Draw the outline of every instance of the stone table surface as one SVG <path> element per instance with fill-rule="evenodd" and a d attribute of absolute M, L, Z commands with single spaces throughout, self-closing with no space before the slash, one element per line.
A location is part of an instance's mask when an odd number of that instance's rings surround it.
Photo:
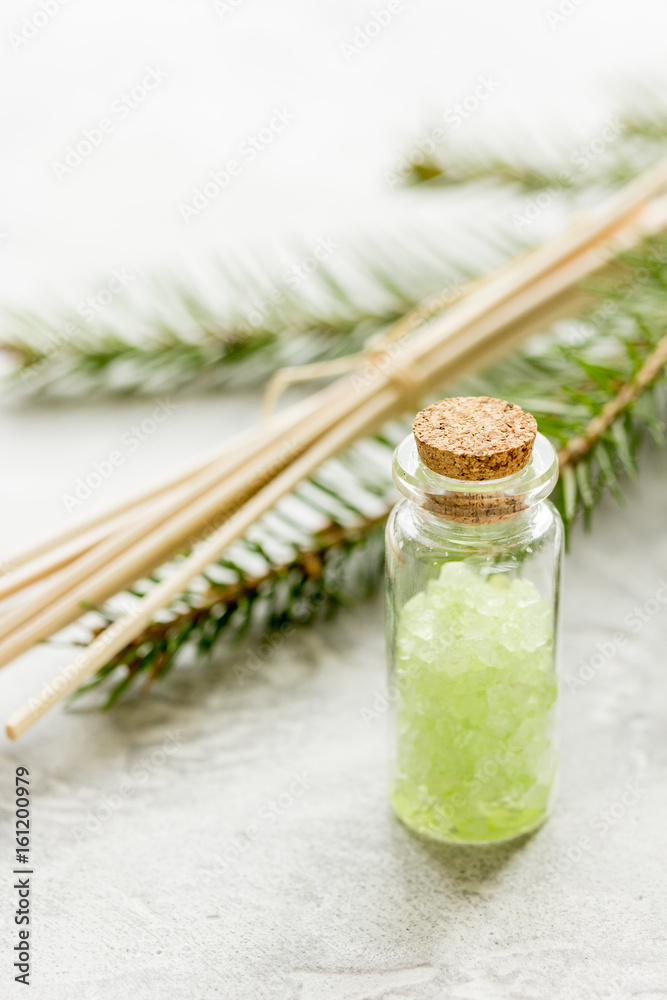
<path fill-rule="evenodd" d="M 33 995 L 41 1000 L 208 1000 L 339 1000 L 442 1000 L 572 1000 L 614 996 L 653 1000 L 667 995 L 665 831 L 667 827 L 666 510 L 667 457 L 650 453 L 624 510 L 607 500 L 596 514 L 593 534 L 578 534 L 566 567 L 563 609 L 562 788 L 556 814 L 533 838 L 510 846 L 453 849 L 416 841 L 391 815 L 386 800 L 383 623 L 381 601 L 373 600 L 320 627 L 302 630 L 259 661 L 242 683 L 233 668 L 246 663 L 247 652 L 206 667 L 177 670 L 146 697 L 128 700 L 109 713 L 55 711 L 19 743 L 2 746 L 3 899 L 10 898 L 11 788 L 16 765 L 30 767 L 34 797 Z M 147 403 L 101 410 L 89 427 L 77 411 L 54 410 L 48 422 L 61 443 L 58 462 L 33 429 L 45 414 L 7 414 L 13 491 L 5 496 L 5 520 L 25 539 L 39 509 L 55 524 L 58 492 L 111 440 Z M 175 412 L 171 436 L 158 436 L 108 484 L 106 501 L 180 449 L 186 455 L 195 426 L 204 445 L 218 433 L 195 401 Z M 2 673 L 3 706 L 11 708 L 68 657 L 66 651 L 40 649 Z M 34 488 L 38 471 L 52 481 L 54 501 Z M 4 905 L 6 962 L 14 929 Z M 235 411 L 242 421 L 255 404 L 240 398 Z M 628 637 L 620 646 L 608 645 L 618 631 Z M 23 995 L 13 982 L 3 996 Z"/>
<path fill-rule="evenodd" d="M 578 536 L 567 563 L 563 619 L 563 758 L 561 803 L 549 824 L 525 843 L 486 849 L 435 848 L 412 838 L 389 813 L 386 795 L 383 621 L 380 599 L 289 638 L 240 684 L 234 671 L 247 653 L 204 668 L 178 670 L 143 698 L 130 698 L 109 713 L 54 711 L 15 745 L 0 739 L 1 926 L 0 999 L 24 996 L 24 987 L 12 981 L 14 768 L 28 765 L 34 794 L 32 996 L 38 1000 L 572 1000 L 609 997 L 655 1000 L 667 996 L 666 889 L 667 672 L 665 668 L 667 456 L 648 455 L 625 511 L 605 501 L 589 537 Z M 470 197 L 401 186 L 407 162 L 435 138 L 540 158 L 555 147 L 573 167 L 592 162 L 635 77 L 664 65 L 665 3 L 659 0 L 595 3 L 573 0 L 392 3 L 398 17 L 375 39 L 361 30 L 388 2 L 273 0 L 194 3 L 160 0 L 46 4 L 63 10 L 17 52 L 10 35 L 44 14 L 36 2 L 5 4 L 5 188 L 12 193 L 2 212 L 0 302 L 49 316 L 61 301 L 74 311 L 105 289 L 119 267 L 134 277 L 118 302 L 121 317 L 169 315 L 172 282 L 226 296 L 214 258 L 237 274 L 297 264 L 324 239 L 341 244 L 334 261 L 357 267 L 381 246 L 387 260 L 440 244 L 466 267 L 492 267 L 494 250 L 559 227 L 566 203 L 555 193 L 546 212 L 529 196 L 515 205 L 490 186 L 477 225 Z M 208 398 L 168 401 L 168 418 L 134 450 L 122 443 L 157 405 L 147 399 L 63 407 L 0 405 L 0 559 L 56 526 L 124 496 L 258 419 L 258 397 L 223 391 Z M 276 108 L 286 108 L 295 120 L 191 226 L 178 208 L 270 120 Z M 135 113 L 61 184 L 52 167 L 152 66 L 168 77 Z M 7 714 L 68 661 L 67 649 L 39 648 L 0 672 L 0 698 Z M 121 445 L 123 461 L 79 509 L 65 506 L 77 483 Z M 473 233 L 483 235 L 490 259 L 478 257 Z M 619 630 L 628 634 L 621 648 L 607 645 Z"/>

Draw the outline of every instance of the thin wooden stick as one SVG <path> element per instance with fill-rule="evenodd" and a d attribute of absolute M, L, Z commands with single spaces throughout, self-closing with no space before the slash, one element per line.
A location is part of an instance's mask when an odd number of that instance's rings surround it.
<path fill-rule="evenodd" d="M 77 686 L 144 629 L 155 612 L 173 600 L 185 586 L 260 516 L 331 454 L 386 417 L 407 398 L 409 389 L 404 372 L 411 365 L 427 362 L 430 368 L 417 379 L 421 389 L 443 378 L 443 371 L 456 357 L 461 365 L 481 348 L 501 339 L 500 335 L 512 321 L 522 320 L 562 294 L 577 274 L 589 273 L 607 260 L 614 250 L 598 245 L 620 233 L 623 240 L 642 229 L 638 222 L 645 199 L 667 183 L 667 160 L 612 199 L 595 217 L 582 221 L 510 270 L 427 326 L 414 344 L 406 345 L 406 353 L 394 370 L 384 374 L 372 388 L 363 387 L 338 424 L 331 418 L 339 403 L 334 393 L 325 409 L 330 429 L 247 502 L 162 583 L 140 602 L 135 612 L 106 629 L 78 659 L 75 665 L 51 685 L 48 693 L 14 715 L 8 722 L 8 734 L 15 739 L 54 703 Z M 341 380 L 343 390 L 349 389 L 348 380 Z"/>
<path fill-rule="evenodd" d="M 340 392 L 340 386 L 334 393 L 331 386 L 320 393 L 322 406 L 318 412 L 303 418 L 296 427 L 266 431 L 267 440 L 257 453 L 227 470 L 224 478 L 217 477 L 208 490 L 167 517 L 162 513 L 150 532 L 142 522 L 128 535 L 109 540 L 80 560 L 70 571 L 64 581 L 57 579 L 39 597 L 39 601 L 16 609 L 6 617 L 0 635 L 0 666 L 4 665 L 38 642 L 76 620 L 87 606 L 99 604 L 157 565 L 193 539 L 209 533 L 222 517 L 234 510 L 305 449 L 349 408 L 349 403 Z M 276 456 L 275 449 L 283 445 L 283 455 Z"/>
<path fill-rule="evenodd" d="M 457 341 L 443 335 L 454 318 L 446 315 L 433 322 L 429 335 L 414 353 L 417 363 L 428 364 L 439 374 L 447 365 L 447 378 L 458 378 L 469 367 L 473 353 L 477 360 L 492 361 L 500 349 L 504 351 L 522 340 L 527 336 L 567 313 L 571 305 L 569 289 L 599 271 L 615 253 L 610 248 L 593 246 L 577 257 L 569 258 L 557 269 L 548 272 L 501 302 L 492 310 L 486 310 L 475 320 L 466 325 L 466 347 L 464 352 L 457 351 Z"/>
<path fill-rule="evenodd" d="M 120 533 L 142 520 L 148 524 L 147 518 L 150 513 L 159 511 L 163 506 L 160 496 L 150 496 L 132 508 L 114 515 L 109 512 L 108 520 L 98 524 L 76 536 L 57 544 L 53 549 L 26 560 L 21 559 L 18 568 L 8 571 L 6 579 L 0 583 L 0 602 L 39 583 L 71 565 L 111 536 L 120 537 Z M 173 486 L 165 490 L 164 497 L 176 496 L 178 487 Z M 2 634 L 7 621 L 7 613 L 0 616 L 0 634 Z M 178 495 L 182 495 L 182 489 Z"/>
<path fill-rule="evenodd" d="M 212 563 L 260 517 L 332 454 L 339 450 L 387 415 L 395 404 L 394 392 L 386 390 L 340 422 L 251 499 L 194 551 L 192 555 L 180 565 L 170 577 L 159 583 L 150 594 L 139 601 L 137 608 L 108 628 L 46 687 L 46 691 L 14 714 L 7 723 L 7 734 L 12 739 L 18 738 L 54 704 L 73 691 L 88 677 L 126 645 L 128 632 L 139 633 L 147 626 L 156 612 L 168 605 L 185 589 L 190 581 Z"/>
<path fill-rule="evenodd" d="M 58 529 L 41 541 L 9 557 L 6 563 L 6 572 L 13 574 L 15 570 L 44 555 L 50 555 L 60 546 L 81 539 L 82 551 L 86 551 L 85 538 L 89 532 L 98 539 L 116 529 L 118 519 L 134 512 L 139 508 L 161 498 L 171 489 L 176 488 L 217 463 L 231 457 L 232 454 L 241 455 L 249 453 L 256 444 L 266 441 L 266 428 L 258 425 L 237 438 L 211 449 L 194 461 L 187 464 L 176 475 L 166 478 L 158 484 L 135 494 L 125 501 L 82 519 L 77 519 L 71 524 Z M 310 397 L 294 405 L 293 412 L 277 414 L 275 425 L 277 429 L 287 425 L 297 416 L 309 414 L 315 405 Z"/>
<path fill-rule="evenodd" d="M 533 260 L 538 252 L 544 253 L 544 248 L 537 248 L 521 259 L 509 262 L 491 274 L 454 289 L 446 289 L 421 303 L 390 327 L 380 339 L 361 354 L 313 366 L 303 366 L 299 369 L 285 369 L 274 377 L 279 380 L 286 373 L 305 372 L 308 378 L 332 375 L 347 368 L 348 362 L 354 360 L 356 367 L 366 358 L 372 364 L 372 353 L 378 354 L 384 344 L 394 342 L 414 330 L 420 323 L 442 312 L 445 308 L 462 299 L 480 287 L 497 281 L 498 277 L 517 270 L 517 263 Z M 613 205 L 592 222 L 587 217 L 551 242 L 551 261 L 556 260 L 572 249 L 573 232 L 575 244 L 581 247 L 586 240 L 597 238 L 606 226 L 613 225 L 635 211 L 645 198 L 664 184 L 664 164 L 659 164 L 655 170 L 641 178 L 612 199 Z M 113 518 L 141 504 L 190 477 L 206 465 L 220 457 L 221 452 L 217 449 L 190 465 L 177 476 L 163 484 L 133 498 L 111 511 L 105 512 L 77 524 L 12 559 L 10 571 L 73 537 L 78 536 L 96 526 L 106 524 L 111 529 Z M 662 198 L 643 208 L 644 213 L 649 212 L 649 224 L 644 226 L 644 231 L 661 231 L 667 222 L 667 199 Z M 0 586 L 0 600 L 30 584 L 21 580 Z M 279 383 L 268 389 L 265 404 L 270 406 L 284 386 Z M 46 566 L 35 580 L 49 574 Z M 86 539 L 82 539 L 82 552 L 89 548 Z M 54 570 L 62 565 L 60 559 L 55 557 Z M 26 581 L 33 582 L 32 574 L 28 574 Z M 619 216 L 619 201 L 623 210 Z M 256 428 L 252 435 L 261 431 Z"/>
<path fill-rule="evenodd" d="M 54 550 L 32 560 L 19 568 L 25 571 L 21 572 L 16 570 L 8 571 L 5 579 L 0 584 L 0 602 L 28 588 L 70 564 L 86 552 L 90 551 L 99 541 L 108 536 L 109 528 L 101 525 L 80 537 L 58 546 Z M 117 524 L 121 521 L 120 517 L 112 523 Z"/>
<path fill-rule="evenodd" d="M 383 349 L 408 335 L 427 320 L 437 315 L 493 278 L 513 262 L 508 262 L 492 273 L 440 292 L 422 301 L 397 321 L 393 323 L 379 336 L 372 337 L 362 351 L 339 358 L 301 365 L 282 368 L 273 374 L 267 385 L 263 399 L 262 414 L 264 419 L 268 419 L 275 411 L 280 397 L 289 386 L 301 382 L 312 381 L 342 375 L 368 364 Z"/>
<path fill-rule="evenodd" d="M 516 269 L 517 261 L 516 257 L 489 274 L 452 289 L 446 289 L 420 302 L 359 353 L 331 360 L 283 368 L 274 374 L 268 383 L 263 402 L 263 418 L 268 418 L 275 410 L 279 398 L 290 384 L 332 377 L 346 373 L 371 361 L 373 355 L 387 345 L 403 338 L 428 320 L 433 318 L 481 287 L 489 284 L 508 272 Z M 552 260 L 556 263 L 575 248 L 577 252 L 583 250 L 587 241 L 598 241 L 607 228 L 621 224 L 637 212 L 645 209 L 646 199 L 667 184 L 667 159 L 650 174 L 639 178 L 635 186 L 628 185 L 619 197 L 612 198 L 607 211 L 600 219 L 584 217 L 579 223 L 550 243 L 553 252 Z M 654 231 L 664 228 L 667 218 L 664 208 L 647 228 Z M 543 247 L 537 247 L 525 254 L 523 259 L 527 261 L 540 253 Z"/>
<path fill-rule="evenodd" d="M 188 466 L 187 470 L 182 470 L 176 477 L 172 477 L 149 489 L 135 494 L 123 502 L 82 519 L 76 518 L 72 523 L 58 529 L 40 541 L 10 557 L 7 561 L 9 567 L 8 572 L 13 572 L 24 565 L 46 554 L 53 552 L 56 548 L 78 539 L 84 540 L 89 532 L 99 539 L 110 532 L 118 519 L 132 513 L 135 509 L 162 495 L 168 490 L 179 485 L 213 461 L 213 455 Z"/>
<path fill-rule="evenodd" d="M 42 634 L 46 624 L 63 594 L 73 591 L 82 582 L 89 587 L 88 577 L 101 566 L 105 566 L 121 553 L 126 551 L 147 534 L 165 522 L 174 512 L 183 508 L 194 498 L 196 492 L 186 484 L 178 490 L 173 490 L 159 503 L 154 503 L 149 514 L 135 515 L 125 531 L 117 531 L 99 541 L 96 545 L 66 566 L 61 573 L 53 575 L 40 592 L 31 599 L 5 613 L 0 620 L 0 640 L 14 632 L 21 625 L 39 617 L 48 608 L 42 627 L 34 627 L 35 643 L 51 633 Z M 87 590 L 80 589 L 74 592 L 82 594 L 78 606 L 80 615 Z M 0 651 L 4 644 L 0 641 Z"/>
<path fill-rule="evenodd" d="M 667 333 L 659 341 L 632 380 L 622 386 L 618 393 L 604 406 L 599 414 L 591 419 L 582 435 L 572 438 L 558 454 L 560 470 L 569 465 L 576 465 L 592 448 L 599 440 L 601 436 L 659 374 L 662 369 L 667 363 Z"/>
<path fill-rule="evenodd" d="M 108 628 L 89 647 L 92 661 L 77 658 L 77 670 L 69 668 L 72 678 L 70 683 L 65 683 L 62 674 L 53 686 L 63 697 L 80 684 L 90 674 L 121 649 L 149 623 L 154 613 L 177 596 L 193 577 L 213 561 L 239 534 L 232 534 L 237 527 L 240 534 L 301 479 L 342 446 L 340 434 L 345 443 L 353 439 L 351 428 L 356 428 L 356 433 L 363 433 L 369 420 L 384 419 L 394 411 L 406 389 L 391 383 L 386 385 L 306 452 L 301 458 L 294 461 L 267 487 L 250 500 L 203 544 L 197 551 L 138 604 L 138 611 L 121 619 L 111 627 L 110 646 L 104 641 Z M 474 343 L 463 346 L 458 342 L 458 351 L 463 358 L 470 355 L 471 347 L 485 332 L 494 331 L 494 325 L 490 316 L 483 316 L 476 329 L 473 325 L 468 331 Z M 37 714 L 29 719 L 12 717 L 7 730 L 11 738 L 16 738 L 45 712 L 54 699 L 50 699 L 43 712 L 39 704 L 33 707 Z M 530 287 L 521 297 L 529 302 L 511 307 L 512 315 L 528 308 L 537 295 Z M 449 344 L 450 352 L 447 360 L 439 359 L 439 365 L 453 363 L 457 344 Z M 504 318 L 500 309 L 500 318 L 496 315 L 495 328 L 502 323 L 504 328 L 511 317 Z M 430 375 L 429 381 L 439 381 L 441 374 L 439 368 Z M 259 502 L 260 513 L 256 514 L 255 500 Z M 269 507 L 263 505 L 269 495 Z M 17 655 L 11 649 L 7 655 Z M 4 660 L 6 649 L 0 655 Z M 214 548 L 222 543 L 223 549 Z M 553 274 L 549 278 L 553 285 Z"/>

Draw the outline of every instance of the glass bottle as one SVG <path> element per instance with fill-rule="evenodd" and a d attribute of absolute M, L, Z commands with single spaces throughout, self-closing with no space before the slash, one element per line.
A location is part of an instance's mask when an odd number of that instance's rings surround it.
<path fill-rule="evenodd" d="M 549 441 L 538 433 L 525 449 L 524 466 L 498 478 L 484 478 L 479 471 L 497 476 L 513 463 L 493 467 L 493 432 L 486 453 L 480 452 L 479 433 L 466 453 L 466 421 L 457 430 L 455 452 L 443 452 L 458 475 L 474 474 L 478 479 L 457 478 L 434 471 L 439 449 L 419 447 L 412 433 L 395 449 L 394 480 L 404 499 L 395 506 L 386 528 L 387 636 L 390 700 L 392 704 L 390 797 L 395 813 L 408 827 L 425 836 L 446 842 L 483 843 L 510 839 L 538 828 L 553 808 L 557 763 L 555 642 L 563 530 L 559 513 L 547 499 L 558 478 L 558 459 Z M 487 401 L 535 422 L 519 408 L 483 397 Z M 460 401 L 477 406 L 476 397 Z M 447 399 L 434 407 L 459 401 Z"/>

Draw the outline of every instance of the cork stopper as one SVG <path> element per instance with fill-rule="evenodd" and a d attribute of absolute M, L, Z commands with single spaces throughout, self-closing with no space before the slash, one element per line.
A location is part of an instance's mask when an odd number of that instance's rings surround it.
<path fill-rule="evenodd" d="M 451 398 L 438 401 L 417 414 L 413 423 L 413 431 L 420 460 L 433 472 L 459 480 L 479 481 L 503 478 L 521 470 L 529 461 L 537 432 L 537 424 L 533 416 L 511 403 L 485 396 Z"/>

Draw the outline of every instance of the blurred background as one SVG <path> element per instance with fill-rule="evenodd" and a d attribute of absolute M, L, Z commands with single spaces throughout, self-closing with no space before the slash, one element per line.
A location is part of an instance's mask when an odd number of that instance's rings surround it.
<path fill-rule="evenodd" d="M 488 77 L 498 86 L 469 117 L 447 131 L 451 143 L 519 127 L 540 150 L 564 134 L 595 135 L 606 114 L 641 79 L 662 69 L 664 10 L 656 0 L 638 0 L 630 10 L 619 0 L 562 0 L 563 15 L 556 0 L 510 3 L 403 0 L 393 14 L 384 5 L 337 2 L 271 4 L 267 0 L 179 3 L 172 0 L 86 4 L 69 0 L 26 40 L 20 32 L 41 7 L 26 0 L 9 0 L 3 10 L 5 119 L 2 279 L 2 302 L 22 307 L 62 300 L 75 305 L 119 266 L 135 273 L 134 291 L 168 269 L 195 277 L 214 254 L 227 261 L 247 252 L 266 255 L 299 242 L 306 246 L 332 231 L 343 246 L 364 236 L 408 224 L 414 229 L 439 222 L 437 201 L 415 190 L 393 191 L 386 180 L 400 156 Z M 249 160 L 227 189 L 187 224 L 179 208 L 213 172 L 238 156 L 239 146 L 267 125 L 276 107 L 288 111 L 290 123 Z M 104 118 L 114 127 L 79 165 L 59 177 L 54 165 Z M 385 8 L 391 20 L 364 45 L 357 32 Z M 122 101 L 156 67 L 160 76 L 142 96 Z"/>
<path fill-rule="evenodd" d="M 406 161 L 442 125 L 438 152 L 493 138 L 534 155 L 588 143 L 640 82 L 660 80 L 664 10 L 657 0 L 639 0 L 634 5 L 596 0 L 493 3 L 414 1 L 382 6 L 340 2 L 270 4 L 267 0 L 209 0 L 186 5 L 172 0 L 86 4 L 9 0 L 2 13 L 5 55 L 0 72 L 6 100 L 0 251 L 0 299 L 6 310 L 2 341 L 12 340 L 27 313 L 38 314 L 37 336 L 48 330 L 47 344 L 61 342 L 67 314 L 92 331 L 108 322 L 125 331 L 153 329 L 156 314 L 171 318 L 179 286 L 206 297 L 224 312 L 239 270 L 256 277 L 267 293 L 241 291 L 241 310 L 247 317 L 274 287 L 273 276 L 301 262 L 324 239 L 334 248 L 330 261 L 353 281 L 358 252 L 371 257 L 378 247 L 398 260 L 407 240 L 434 242 L 449 255 L 466 262 L 470 230 L 475 230 L 475 264 L 479 267 L 484 225 L 512 232 L 516 205 L 490 191 L 473 199 L 459 190 L 428 191 L 402 183 Z M 77 408 L 49 408 L 47 418 L 38 397 L 27 408 L 3 407 L 6 516 L 22 537 L 37 520 L 46 526 L 69 517 L 60 497 L 96 453 L 102 456 L 151 403 L 100 401 L 95 391 L 84 416 Z M 256 417 L 259 396 L 236 392 L 228 404 L 229 393 L 181 398 L 165 434 L 156 434 L 104 485 L 104 503 L 192 448 L 193 435 L 203 444 Z M 561 217 L 557 198 L 526 235 L 532 240 Z M 235 160 L 239 169 L 217 193 L 209 175 L 223 170 Z M 2 353 L 5 369 L 14 360 Z"/>

